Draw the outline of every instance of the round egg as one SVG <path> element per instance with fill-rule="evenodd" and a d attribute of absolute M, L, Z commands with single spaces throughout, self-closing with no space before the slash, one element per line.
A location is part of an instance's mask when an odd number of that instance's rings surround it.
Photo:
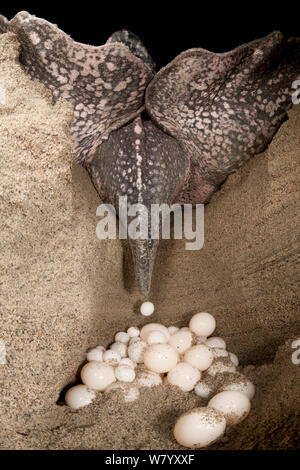
<path fill-rule="evenodd" d="M 176 366 L 168 372 L 167 379 L 169 384 L 178 386 L 182 391 L 187 392 L 191 391 L 195 387 L 196 383 L 200 380 L 201 374 L 199 370 L 191 365 L 182 361 L 181 363 L 176 364 Z"/>
<path fill-rule="evenodd" d="M 99 391 L 103 391 L 116 380 L 114 371 L 113 367 L 106 363 L 97 361 L 92 361 L 84 365 L 81 371 L 81 378 L 83 383 L 90 389 Z"/>
<path fill-rule="evenodd" d="M 140 339 L 131 343 L 130 344 L 128 348 L 128 355 L 131 360 L 136 363 L 142 363 L 144 359 L 144 353 L 147 346 L 147 343 Z"/>
<path fill-rule="evenodd" d="M 137 337 L 140 335 L 140 331 L 139 328 L 138 328 L 134 326 L 128 328 L 127 333 L 128 334 L 130 338 Z"/>
<path fill-rule="evenodd" d="M 130 338 L 129 334 L 125 332 L 118 332 L 115 336 L 115 342 L 119 342 L 127 344 L 129 342 Z"/>
<path fill-rule="evenodd" d="M 161 373 L 165 373 L 170 371 L 176 365 L 178 360 L 178 356 L 175 350 L 168 344 L 153 344 L 146 349 L 144 355 L 144 363 L 146 367 L 150 370 L 154 372 Z"/>
<path fill-rule="evenodd" d="M 219 337 L 211 337 L 206 340 L 205 344 L 211 348 L 215 348 L 226 349 L 226 343 L 223 338 Z"/>
<path fill-rule="evenodd" d="M 149 345 L 154 344 L 165 343 L 167 342 L 167 338 L 165 334 L 163 332 L 154 330 L 155 331 L 150 331 L 150 332 L 147 336 L 147 342 Z"/>
<path fill-rule="evenodd" d="M 194 391 L 196 395 L 200 397 L 200 398 L 207 399 L 210 397 L 213 392 L 212 388 L 207 384 L 205 382 L 201 382 L 201 380 L 195 387 Z"/>
<path fill-rule="evenodd" d="M 153 314 L 154 310 L 154 306 L 152 302 L 146 301 L 147 302 L 143 302 L 140 308 L 140 310 L 141 314 L 145 316 L 149 316 Z"/>
<path fill-rule="evenodd" d="M 214 357 L 212 351 L 208 347 L 203 344 L 200 344 L 193 346 L 185 352 L 184 357 L 184 361 L 196 367 L 201 371 L 208 369 L 211 365 L 213 361 Z"/>
<path fill-rule="evenodd" d="M 168 330 L 164 325 L 157 323 L 149 323 L 142 327 L 142 328 L 140 332 L 140 336 L 142 340 L 147 341 L 148 335 L 153 331 L 159 331 L 163 333 L 166 337 L 167 341 L 169 340 L 170 336 L 170 334 Z"/>
<path fill-rule="evenodd" d="M 81 384 L 73 387 L 68 390 L 65 396 L 65 401 L 68 406 L 74 409 L 78 409 L 85 406 L 89 405 L 95 398 L 96 395 L 94 391 L 89 389 L 86 385 Z"/>
<path fill-rule="evenodd" d="M 126 357 L 127 355 L 127 346 L 125 343 L 121 342 L 115 342 L 110 346 L 110 350 L 112 350 L 116 352 L 120 355 L 120 358 Z"/>
<path fill-rule="evenodd" d="M 212 408 L 204 407 L 199 408 L 195 408 L 180 416 L 175 425 L 174 430 L 174 436 L 177 442 L 184 447 L 193 448 L 202 448 L 210 445 L 222 436 L 226 428 L 226 420 L 222 414 Z"/>
<path fill-rule="evenodd" d="M 191 319 L 189 325 L 190 330 L 198 336 L 203 337 L 207 337 L 211 335 L 215 329 L 216 325 L 216 322 L 214 317 L 210 314 L 205 312 L 201 312 L 194 315 Z"/>
<path fill-rule="evenodd" d="M 133 381 L 135 378 L 135 372 L 133 367 L 126 365 L 119 365 L 119 366 L 115 368 L 115 375 L 117 379 L 118 380 L 124 382 L 133 382 Z"/>
<path fill-rule="evenodd" d="M 87 354 L 87 360 L 90 361 L 94 360 L 98 361 L 102 361 L 103 359 L 103 350 L 98 348 L 93 348 L 95 349 L 91 349 Z"/>
<path fill-rule="evenodd" d="M 246 394 L 238 391 L 222 391 L 214 396 L 209 402 L 208 406 L 218 411 L 224 415 L 228 426 L 236 425 L 245 419 L 248 415 L 250 411 L 251 406 L 250 401 Z"/>
<path fill-rule="evenodd" d="M 180 330 L 171 335 L 171 336 L 169 340 L 169 344 L 175 349 L 178 354 L 182 354 L 191 347 L 193 338 L 192 333 L 188 330 Z"/>

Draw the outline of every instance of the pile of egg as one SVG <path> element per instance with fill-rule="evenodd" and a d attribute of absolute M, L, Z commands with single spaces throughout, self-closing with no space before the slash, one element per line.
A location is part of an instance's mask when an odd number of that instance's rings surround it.
<path fill-rule="evenodd" d="M 238 359 L 236 355 L 226 350 L 226 343 L 222 338 L 211 336 L 217 326 L 214 318 L 210 313 L 202 312 L 194 315 L 189 322 L 189 327 L 179 328 L 173 326 L 167 327 L 159 323 L 148 323 L 140 329 L 132 325 L 126 332 L 118 332 L 115 336 L 115 341 L 106 349 L 102 346 L 98 346 L 87 353 L 87 362 L 80 371 L 83 384 L 70 388 L 65 395 L 65 404 L 74 409 L 78 409 L 91 403 L 98 392 L 110 393 L 117 389 L 122 390 L 125 402 L 135 401 L 139 396 L 139 388 L 167 384 L 179 387 L 183 392 L 191 392 L 208 401 L 207 406 L 193 409 L 178 418 L 174 428 L 174 436 L 178 443 L 185 447 L 196 448 L 208 446 L 222 436 L 226 427 L 239 423 L 246 418 L 250 410 L 250 401 L 255 392 L 254 385 L 242 374 L 237 373 Z M 218 386 L 218 377 L 225 375 L 227 380 L 222 380 L 222 385 Z"/>

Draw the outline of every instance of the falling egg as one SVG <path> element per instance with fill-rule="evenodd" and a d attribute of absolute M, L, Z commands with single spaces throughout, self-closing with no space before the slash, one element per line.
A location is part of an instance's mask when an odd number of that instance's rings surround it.
<path fill-rule="evenodd" d="M 151 316 L 154 311 L 154 306 L 152 302 L 146 301 L 141 304 L 140 311 L 142 315 L 147 316 Z"/>

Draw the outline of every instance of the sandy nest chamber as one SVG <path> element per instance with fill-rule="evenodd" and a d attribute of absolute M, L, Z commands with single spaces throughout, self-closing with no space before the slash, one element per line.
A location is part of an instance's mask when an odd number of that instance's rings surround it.
<path fill-rule="evenodd" d="M 74 156 L 69 129 L 74 114 L 71 105 L 60 100 L 53 107 L 50 92 L 37 81 L 32 81 L 25 75 L 19 62 L 19 46 L 14 34 L 0 34 L 0 82 L 5 85 L 6 100 L 0 103 L 1 205 L 1 317 L 0 340 L 5 347 L 6 359 L 0 366 L 0 449 L 182 449 L 173 438 L 172 431 L 177 418 L 192 408 L 202 406 L 199 396 L 165 385 L 142 389 L 140 399 L 126 404 L 117 393 L 106 396 L 99 394 L 90 406 L 74 411 L 61 404 L 61 392 L 78 380 L 78 365 L 83 364 L 87 350 L 99 344 L 110 344 L 116 332 L 135 324 L 140 327 L 149 321 L 139 314 L 137 308 L 141 299 L 134 286 L 133 268 L 128 247 L 117 240 L 98 240 L 95 234 L 97 207 L 100 201 L 85 171 L 72 163 Z M 207 206 L 205 212 L 205 245 L 201 251 L 186 251 L 184 240 L 161 241 L 154 270 L 151 298 L 156 307 L 150 321 L 184 327 L 194 313 L 201 311 L 213 312 L 217 322 L 216 335 L 224 337 L 229 351 L 234 351 L 240 359 L 240 370 L 255 384 L 256 390 L 250 413 L 246 420 L 229 430 L 211 449 L 295 449 L 299 447 L 299 366 L 292 361 L 293 342 L 300 338 L 296 264 L 298 250 L 300 106 L 294 106 L 266 151 L 250 160 L 240 171 L 230 177 Z"/>

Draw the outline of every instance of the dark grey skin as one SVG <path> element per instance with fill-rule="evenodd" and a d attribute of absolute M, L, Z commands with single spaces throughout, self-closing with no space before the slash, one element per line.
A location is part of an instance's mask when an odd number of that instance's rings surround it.
<path fill-rule="evenodd" d="M 295 38 L 287 40 L 277 31 L 263 38 L 241 46 L 227 53 L 215 53 L 200 49 L 190 49 L 180 54 L 167 66 L 155 73 L 155 64 L 138 38 L 128 31 L 118 31 L 111 36 L 105 45 L 96 47 L 77 43 L 55 26 L 22 11 L 9 22 L 0 15 L 0 32 L 10 31 L 16 34 L 22 46 L 20 59 L 26 72 L 33 78 L 41 81 L 52 91 L 54 101 L 61 97 L 72 102 L 74 109 L 74 121 L 70 127 L 79 162 L 86 168 L 102 200 L 118 206 L 118 196 L 126 195 L 130 204 L 141 202 L 148 208 L 153 203 L 207 203 L 213 194 L 230 174 L 238 170 L 249 158 L 263 150 L 268 144 L 292 105 L 292 82 L 300 78 L 300 40 Z M 146 295 L 150 291 L 152 273 L 158 240 L 130 240 L 134 260 L 137 284 L 141 293 Z"/>

